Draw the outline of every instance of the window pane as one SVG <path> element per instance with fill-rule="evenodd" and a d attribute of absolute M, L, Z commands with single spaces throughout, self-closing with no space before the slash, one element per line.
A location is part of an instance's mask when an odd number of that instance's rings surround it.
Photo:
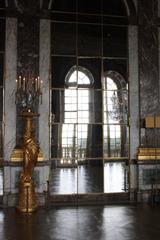
<path fill-rule="evenodd" d="M 104 45 L 103 52 L 103 56 L 108 57 L 127 57 L 127 28 L 125 27 L 119 26 L 104 26 L 103 29 L 103 47 Z M 118 42 L 117 40 L 118 38 Z"/>
<path fill-rule="evenodd" d="M 66 76 L 71 68 L 76 65 L 76 59 L 73 57 L 56 56 L 52 56 L 52 58 L 51 65 L 52 63 L 51 69 L 52 73 L 51 74 L 52 77 L 51 82 L 51 87 L 54 88 L 64 88 L 65 84 L 65 80 Z"/>
<path fill-rule="evenodd" d="M 82 1 L 78 1 L 78 12 L 83 13 L 99 13 L 100 15 L 101 9 L 101 1 L 92 1 L 92 2 L 91 4 L 90 0 L 80 0 Z M 92 4 L 92 8 L 91 6 Z"/>
<path fill-rule="evenodd" d="M 51 38 L 52 44 L 51 42 L 52 50 L 51 48 L 52 54 L 75 55 L 76 51 L 76 24 L 72 23 L 59 23 L 53 22 L 51 26 Z"/>
<path fill-rule="evenodd" d="M 89 121 L 89 112 L 87 111 L 79 111 L 78 114 L 78 123 L 88 123 Z"/>
<path fill-rule="evenodd" d="M 104 165 L 104 192 L 108 193 L 111 192 L 122 192 L 126 191 L 127 185 L 127 175 L 126 166 L 125 162 L 106 162 Z"/>
<path fill-rule="evenodd" d="M 52 115 L 50 121 L 51 119 L 51 124 L 55 123 L 59 123 L 64 121 L 64 91 L 62 90 L 58 90 L 59 89 L 55 90 L 52 90 Z"/>
<path fill-rule="evenodd" d="M 71 12 L 75 12 L 76 10 L 76 2 L 75 0 L 71 0 L 63 1 L 63 2 L 58 0 L 54 0 L 52 4 L 52 9 L 56 11 L 61 11 L 68 12 L 66 11 Z"/>
<path fill-rule="evenodd" d="M 101 45 L 102 47 L 101 34 L 101 26 L 85 24 L 79 24 L 78 27 L 78 55 L 81 56 L 93 56 L 97 57 L 101 55 L 102 54 L 102 50 Z"/>
<path fill-rule="evenodd" d="M 65 112 L 65 121 L 64 119 L 65 123 L 76 123 L 77 121 L 77 112 Z"/>
<path fill-rule="evenodd" d="M 69 104 L 71 103 L 67 104 L 66 102 L 65 107 L 66 112 L 67 111 L 71 110 L 69 111 L 76 111 L 77 107 L 77 105 L 75 104 Z"/>
<path fill-rule="evenodd" d="M 87 74 L 82 73 L 84 72 L 78 71 L 78 84 L 83 85 L 90 84 L 90 79 L 85 75 Z"/>
<path fill-rule="evenodd" d="M 78 104 L 78 110 L 81 111 L 85 111 L 83 110 L 88 111 L 89 111 L 89 107 L 88 104 Z"/>

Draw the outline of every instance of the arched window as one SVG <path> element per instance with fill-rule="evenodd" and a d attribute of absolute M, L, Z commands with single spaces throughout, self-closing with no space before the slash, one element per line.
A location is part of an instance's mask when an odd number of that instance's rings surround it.
<path fill-rule="evenodd" d="M 88 125 L 90 116 L 89 111 L 89 105 L 90 93 L 89 88 L 92 86 L 93 78 L 91 74 L 88 70 L 84 68 L 79 66 L 77 70 L 75 66 L 69 71 L 66 77 L 65 81 L 64 102 L 64 123 L 62 127 L 62 155 L 61 164 L 76 164 L 78 159 L 82 161 L 85 159 L 88 133 Z"/>
<path fill-rule="evenodd" d="M 128 95 L 128 85 L 122 76 L 116 72 L 110 71 L 104 76 L 103 83 L 103 103 L 104 108 L 103 113 L 103 145 L 104 167 L 104 192 L 117 192 L 125 191 L 126 187 L 127 180 L 127 176 L 125 170 L 125 160 L 128 156 Z"/>
<path fill-rule="evenodd" d="M 103 96 L 104 108 L 103 115 L 104 129 L 103 133 L 104 139 L 104 157 L 108 158 L 109 157 L 113 158 L 116 157 L 120 158 L 121 157 L 128 157 L 128 133 L 127 129 L 128 121 L 128 85 L 120 74 L 114 72 L 110 72 L 104 77 L 103 86 Z"/>

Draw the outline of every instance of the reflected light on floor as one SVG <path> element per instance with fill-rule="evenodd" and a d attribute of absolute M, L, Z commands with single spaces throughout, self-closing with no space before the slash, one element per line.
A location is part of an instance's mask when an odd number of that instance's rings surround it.
<path fill-rule="evenodd" d="M 125 174 L 125 168 L 124 163 L 115 163 L 117 162 L 111 163 L 105 163 L 104 168 L 104 191 L 105 193 L 114 192 L 124 192 L 124 188 Z"/>

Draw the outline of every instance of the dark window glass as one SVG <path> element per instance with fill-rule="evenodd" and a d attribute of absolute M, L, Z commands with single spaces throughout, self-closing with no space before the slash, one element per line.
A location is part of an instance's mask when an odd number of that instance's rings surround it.
<path fill-rule="evenodd" d="M 100 56 L 101 54 L 102 47 L 101 44 L 101 26 L 91 25 L 79 24 L 78 27 L 78 55 L 85 56 Z"/>
<path fill-rule="evenodd" d="M 76 51 L 76 26 L 75 24 L 61 23 L 52 23 L 52 44 L 51 43 L 52 49 L 52 54 L 73 55 L 75 55 Z"/>
<path fill-rule="evenodd" d="M 93 87 L 97 89 L 101 89 L 101 59 L 99 58 L 79 58 L 78 61 L 78 66 L 83 67 L 87 69 L 91 72 L 94 80 L 93 85 Z"/>
<path fill-rule="evenodd" d="M 0 3 L 0 8 L 5 8 L 5 0 L 1 0 Z"/>
<path fill-rule="evenodd" d="M 109 1 L 103 0 L 103 14 L 112 15 L 122 16 L 126 16 L 126 9 L 124 4 L 123 2 L 125 1 L 119 0 L 115 0 Z"/>
<path fill-rule="evenodd" d="M 78 12 L 83 13 L 99 13 L 100 15 L 101 9 L 101 0 L 96 1 L 92 1 L 92 2 L 89 0 L 79 0 L 78 3 Z"/>
<path fill-rule="evenodd" d="M 76 10 L 76 0 L 66 0 L 68 1 L 64 0 L 54 0 L 52 4 L 52 10 L 57 11 L 73 12 L 77 11 Z"/>
<path fill-rule="evenodd" d="M 52 57 L 52 79 L 51 84 L 52 88 L 64 88 L 64 81 L 67 74 L 71 68 L 72 66 L 76 65 L 76 59 L 71 57 Z"/>
<path fill-rule="evenodd" d="M 117 72 L 123 76 L 125 80 L 126 78 L 127 80 L 127 59 L 104 59 L 103 62 L 103 68 L 104 72 L 108 72 L 106 71 L 111 70 Z"/>
<path fill-rule="evenodd" d="M 127 28 L 125 27 L 118 27 L 108 26 L 104 26 L 103 31 L 103 56 L 108 57 L 127 57 Z"/>

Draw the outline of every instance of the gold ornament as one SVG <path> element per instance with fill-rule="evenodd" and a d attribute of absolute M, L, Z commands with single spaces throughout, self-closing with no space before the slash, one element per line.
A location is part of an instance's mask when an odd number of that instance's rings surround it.
<path fill-rule="evenodd" d="M 35 113 L 33 113 L 29 108 L 28 111 L 21 114 L 22 116 L 26 118 L 26 125 L 24 134 L 23 153 L 23 170 L 20 176 L 19 193 L 19 199 L 17 208 L 20 212 L 29 213 L 35 211 L 37 207 L 34 184 L 32 178 L 33 170 L 36 165 L 39 152 L 39 145 L 35 142 L 35 138 L 33 132 L 33 117 L 38 116 L 40 115 Z"/>

